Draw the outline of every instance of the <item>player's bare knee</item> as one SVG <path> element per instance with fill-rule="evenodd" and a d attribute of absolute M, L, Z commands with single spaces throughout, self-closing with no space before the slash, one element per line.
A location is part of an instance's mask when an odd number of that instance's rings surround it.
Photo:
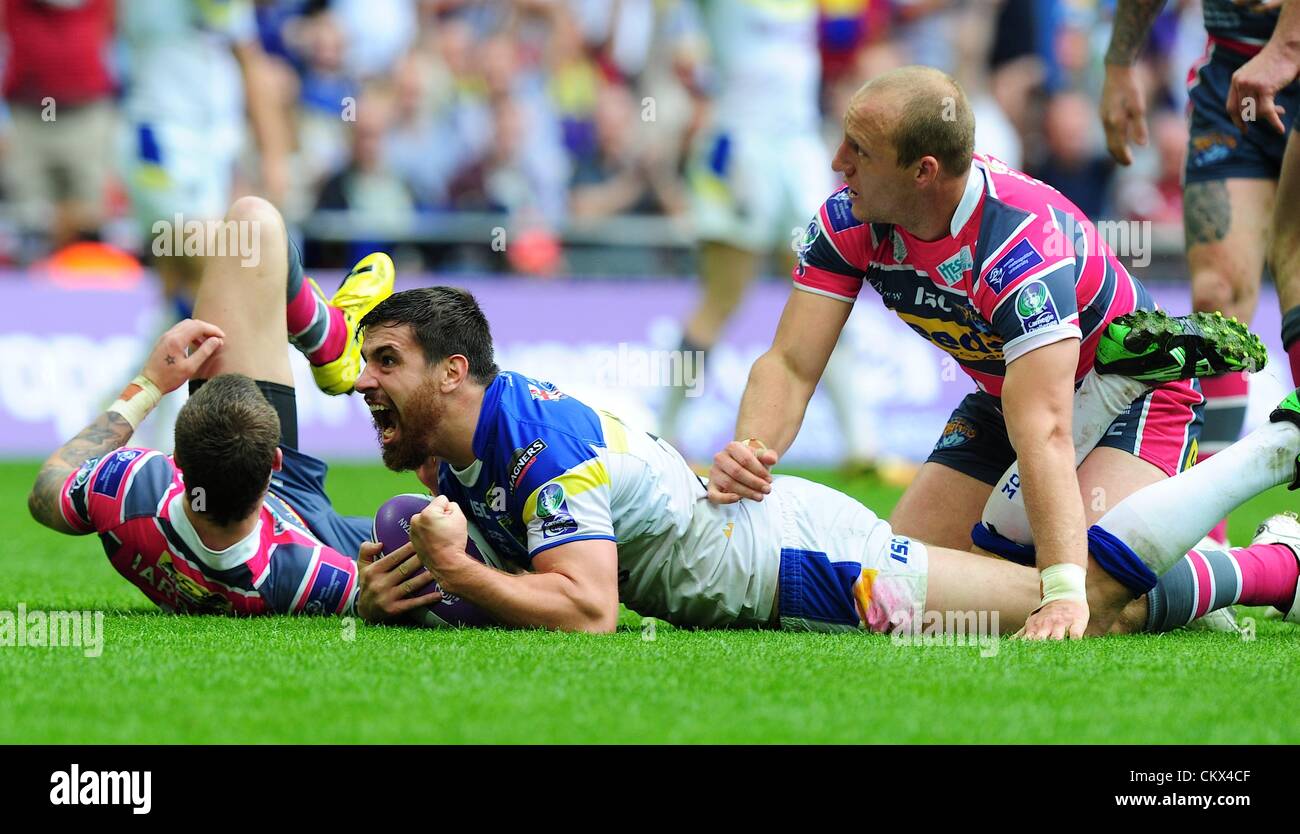
<path fill-rule="evenodd" d="M 260 197 L 251 195 L 238 198 L 230 205 L 225 219 L 236 222 L 249 222 L 272 225 L 284 225 L 279 212 L 272 203 Z"/>
<path fill-rule="evenodd" d="M 247 224 L 250 234 L 255 237 L 258 248 L 262 252 L 279 250 L 285 247 L 287 231 L 281 214 L 273 204 L 263 198 L 255 196 L 246 196 L 238 199 L 231 204 L 226 216 L 227 223 Z"/>
<path fill-rule="evenodd" d="M 1216 270 L 1201 270 L 1193 274 L 1192 301 L 1193 309 L 1198 312 L 1210 312 L 1221 311 L 1232 305 L 1234 298 L 1232 285 L 1225 274 Z"/>
<path fill-rule="evenodd" d="M 260 197 L 248 196 L 240 198 L 231 204 L 226 216 L 226 224 L 237 224 L 241 268 L 238 272 L 240 283 L 259 280 L 269 280 L 273 283 L 283 283 L 286 273 L 287 230 L 280 212 L 272 203 Z"/>

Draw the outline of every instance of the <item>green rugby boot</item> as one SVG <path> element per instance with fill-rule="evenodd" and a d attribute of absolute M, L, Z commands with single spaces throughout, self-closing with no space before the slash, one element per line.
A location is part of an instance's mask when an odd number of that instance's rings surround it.
<path fill-rule="evenodd" d="M 1223 317 L 1221 313 L 1196 313 L 1176 317 L 1159 310 L 1139 310 L 1118 317 L 1109 324 L 1097 347 L 1095 367 L 1099 374 L 1116 374 L 1151 383 L 1160 383 L 1195 377 L 1211 377 L 1233 372 L 1257 372 L 1267 363 L 1267 351 L 1261 340 L 1239 321 Z"/>
<path fill-rule="evenodd" d="M 1289 422 L 1300 428 L 1300 388 L 1289 394 L 1270 414 L 1270 422 Z M 1300 489 L 1300 455 L 1295 461 L 1296 471 L 1291 482 L 1287 488 L 1292 491 Z"/>

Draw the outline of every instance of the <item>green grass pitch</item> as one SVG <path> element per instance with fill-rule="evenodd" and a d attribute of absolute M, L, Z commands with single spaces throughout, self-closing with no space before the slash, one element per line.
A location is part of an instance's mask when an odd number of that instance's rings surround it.
<path fill-rule="evenodd" d="M 1030 742 L 1242 743 L 1299 741 L 1300 628 L 1258 618 L 1256 640 L 1203 632 L 1097 639 L 1067 644 L 1000 643 L 996 656 L 982 658 L 977 647 L 900 647 L 884 636 L 681 631 L 659 624 L 653 641 L 644 639 L 639 617 L 627 611 L 613 637 L 490 630 L 438 631 L 342 624 L 335 618 L 237 620 L 163 616 L 109 567 L 95 538 L 69 539 L 37 527 L 24 510 L 35 464 L 0 464 L 0 498 L 10 511 L 0 516 L 0 608 L 106 610 L 103 656 L 88 659 L 76 648 L 0 647 L 0 742 L 52 743 L 755 742 Z M 329 487 L 343 513 L 369 514 L 389 495 L 419 487 L 376 466 L 338 465 L 331 470 Z M 1279 490 L 1234 514 L 1232 538 L 1244 542 L 1263 515 L 1300 505 L 1300 499 Z M 884 515 L 899 494 L 874 482 L 802 472 L 847 491 Z"/>

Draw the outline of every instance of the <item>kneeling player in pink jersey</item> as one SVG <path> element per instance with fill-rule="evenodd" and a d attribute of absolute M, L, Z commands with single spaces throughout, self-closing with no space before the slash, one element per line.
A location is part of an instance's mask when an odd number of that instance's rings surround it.
<path fill-rule="evenodd" d="M 1078 599 L 1046 599 L 1025 628 L 1030 637 L 1061 638 L 1110 628 L 1110 612 L 1154 586 L 1157 578 L 1147 571 L 1109 572 L 1090 557 L 1088 529 L 1130 494 L 1174 475 L 1195 461 L 1203 398 L 1195 382 L 1176 374 L 1140 391 L 1082 447 L 1075 444 L 1072 417 L 1078 388 L 1095 364 L 1106 328 L 1121 315 L 1154 310 L 1154 300 L 1128 271 L 1091 220 L 1056 190 L 974 150 L 974 114 L 956 81 L 929 67 L 906 67 L 875 77 L 855 94 L 844 117 L 844 136 L 832 165 L 845 184 L 828 198 L 807 228 L 791 294 L 769 351 L 755 361 L 741 404 L 734 441 L 717 455 L 709 477 L 711 501 L 763 500 L 772 480 L 770 470 L 793 442 L 836 339 L 864 287 L 868 287 L 914 331 L 943 351 L 974 383 L 890 518 L 896 532 L 961 551 L 979 543 L 985 508 L 1008 488 L 1022 503 L 1025 532 L 1047 585 L 1060 578 Z M 1225 326 L 1205 315 L 1176 322 L 1181 339 Z M 1254 362 L 1218 364 L 1195 377 L 1258 369 Z"/>
<path fill-rule="evenodd" d="M 141 372 L 105 412 L 47 459 L 28 498 L 32 517 L 49 528 L 72 535 L 97 533 L 112 566 L 161 608 L 169 612 L 244 615 L 280 613 L 334 614 L 352 611 L 357 591 L 355 555 L 369 530 L 369 519 L 344 517 L 334 511 L 324 491 L 326 465 L 298 450 L 295 392 L 286 346 L 291 341 L 311 362 L 316 382 L 329 393 L 348 393 L 361 365 L 355 322 L 393 290 L 392 260 L 378 252 L 354 267 L 330 302 L 304 273 L 276 208 L 258 198 L 244 198 L 232 204 L 225 221 L 252 224 L 261 249 L 257 266 L 242 266 L 238 254 L 207 259 L 193 318 L 180 322 L 160 338 Z M 134 432 L 161 397 L 188 382 L 192 394 L 176 419 L 174 455 L 128 445 Z"/>

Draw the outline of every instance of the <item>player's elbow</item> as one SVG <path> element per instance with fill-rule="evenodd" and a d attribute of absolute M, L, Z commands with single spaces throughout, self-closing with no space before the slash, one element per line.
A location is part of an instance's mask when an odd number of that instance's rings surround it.
<path fill-rule="evenodd" d="M 584 633 L 593 634 L 612 634 L 616 631 L 617 623 L 617 616 L 615 613 L 613 616 L 607 617 L 602 616 L 588 619 L 578 627 L 571 630 Z"/>
<path fill-rule="evenodd" d="M 28 511 L 32 518 L 41 525 L 59 532 L 65 532 L 51 512 L 52 502 L 46 498 L 42 492 L 39 481 L 29 494 L 27 500 Z"/>
<path fill-rule="evenodd" d="M 1073 408 L 1072 399 L 1061 400 L 1050 392 L 1040 389 L 1034 392 L 1004 392 L 1004 408 L 1009 438 L 1019 457 L 1023 460 L 1030 455 L 1073 446 L 1072 429 Z"/>
<path fill-rule="evenodd" d="M 616 598 L 611 604 L 609 600 L 592 595 L 588 598 L 575 600 L 572 622 L 566 630 L 570 630 L 594 634 L 610 634 L 616 631 L 618 620 L 618 603 Z"/>
<path fill-rule="evenodd" d="M 619 607 L 616 589 L 612 595 L 609 590 L 594 584 L 587 584 L 571 579 L 563 614 L 556 625 L 560 630 L 586 633 L 605 634 L 614 632 L 617 626 Z"/>
<path fill-rule="evenodd" d="M 34 520 L 44 525 L 46 524 L 44 517 L 41 511 L 41 504 L 34 488 L 29 494 L 27 498 L 27 506 L 29 513 Z"/>
<path fill-rule="evenodd" d="M 1007 422 L 1009 438 L 1024 468 L 1025 462 L 1037 459 L 1052 460 L 1064 455 L 1073 456 L 1074 452 L 1070 412 L 1061 413 L 1049 408 L 1035 409 L 1031 414 L 1024 415 L 1025 419 Z"/>

